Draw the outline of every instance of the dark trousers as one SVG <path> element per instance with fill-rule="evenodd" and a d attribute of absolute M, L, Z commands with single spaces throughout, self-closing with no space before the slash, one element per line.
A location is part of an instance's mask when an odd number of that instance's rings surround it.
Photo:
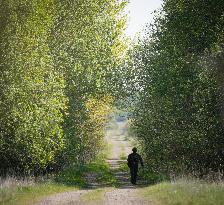
<path fill-rule="evenodd" d="M 136 184 L 137 179 L 138 167 L 139 166 L 134 166 L 130 168 L 131 178 L 131 182 L 132 184 Z"/>

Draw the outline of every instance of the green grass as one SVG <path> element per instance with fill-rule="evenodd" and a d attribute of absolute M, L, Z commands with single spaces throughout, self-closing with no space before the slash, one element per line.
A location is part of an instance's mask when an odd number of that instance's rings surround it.
<path fill-rule="evenodd" d="M 105 161 L 105 159 L 113 157 L 112 156 L 112 146 L 111 142 L 106 142 L 105 141 L 104 146 L 103 152 L 102 152 L 98 155 L 96 160 L 97 162 L 102 161 L 100 162 Z"/>
<path fill-rule="evenodd" d="M 98 170 L 97 175 L 98 173 L 96 180 L 97 178 L 97 182 L 100 184 L 103 184 L 109 186 L 109 185 L 111 186 L 115 186 L 117 185 L 117 181 L 114 176 L 112 170 L 111 172 L 110 168 L 108 164 L 103 165 L 105 166 L 100 166 L 102 167 Z"/>
<path fill-rule="evenodd" d="M 107 145 L 108 146 L 104 146 L 104 150 L 96 159 L 94 163 L 90 163 L 82 166 L 71 166 L 60 172 L 57 176 L 51 177 L 51 182 L 44 181 L 40 183 L 37 183 L 29 179 L 25 181 L 17 180 L 13 177 L 3 180 L 5 183 L 0 188 L 0 205 L 25 205 L 32 204 L 44 197 L 48 195 L 76 189 L 83 188 L 88 186 L 88 182 L 85 177 L 88 174 L 94 174 L 96 177 L 96 181 L 100 184 L 104 184 L 112 186 L 116 186 L 116 180 L 113 176 L 113 174 L 110 169 L 108 164 L 106 163 L 105 158 L 110 154 L 111 146 Z"/>
<path fill-rule="evenodd" d="M 141 179 L 145 181 L 145 183 L 153 185 L 152 184 L 160 183 L 159 182 L 170 180 L 169 179 L 169 178 L 165 175 L 157 173 L 152 172 L 151 170 L 144 167 L 143 169 L 140 165 L 139 167 L 139 170 L 138 175 Z"/>
<path fill-rule="evenodd" d="M 96 180 L 96 182 L 100 184 L 111 185 L 111 186 L 116 185 L 116 180 L 113 175 L 112 170 L 111 172 L 109 165 L 105 162 L 98 163 L 100 162 L 96 163 L 91 163 L 79 167 L 69 168 L 61 173 L 57 178 L 57 182 L 58 182 L 70 185 L 77 185 L 82 188 L 88 187 L 88 181 L 87 176 L 88 174 L 93 175 L 95 176 Z"/>
<path fill-rule="evenodd" d="M 120 158 L 122 160 L 126 160 L 127 158 L 125 151 L 124 145 L 122 143 L 120 146 L 121 151 Z"/>
<path fill-rule="evenodd" d="M 88 180 L 86 180 L 86 175 L 90 174 L 94 175 L 97 183 L 109 186 L 116 186 L 118 181 L 114 178 L 113 173 L 105 159 L 109 157 L 111 154 L 112 145 L 109 143 L 104 143 L 104 150 L 97 156 L 95 162 L 91 163 L 81 166 L 72 166 L 65 169 L 55 176 L 51 176 L 51 182 L 43 181 L 41 183 L 37 183 L 33 181 L 28 179 L 25 181 L 19 180 L 19 181 L 12 177 L 4 180 L 5 184 L 0 186 L 0 205 L 28 205 L 32 204 L 45 197 L 52 194 L 76 189 L 88 187 Z M 87 195 L 86 198 L 90 197 L 96 197 L 103 193 L 102 189 L 97 189 Z"/>
<path fill-rule="evenodd" d="M 154 204 L 163 205 L 224 205 L 224 184 L 207 183 L 195 180 L 181 180 L 174 183 L 165 182 L 149 187 L 143 188 L 139 191 L 141 195 L 147 199 L 152 200 L 156 203 Z"/>
<path fill-rule="evenodd" d="M 89 186 L 87 178 L 88 178 L 87 175 L 91 175 L 95 177 L 97 183 L 102 184 L 109 186 L 116 186 L 117 182 L 118 181 L 114 178 L 113 173 L 110 169 L 109 165 L 105 160 L 110 154 L 111 149 L 111 145 L 109 143 L 108 145 L 104 147 L 104 151 L 100 153 L 94 162 L 83 165 L 77 166 L 72 166 L 68 168 L 63 171 L 57 176 L 55 180 L 60 183 L 68 185 L 73 185 L 77 186 L 81 188 L 85 188 Z"/>
<path fill-rule="evenodd" d="M 126 162 L 122 163 L 121 163 L 118 169 L 117 170 L 117 171 L 124 172 L 129 172 L 129 168 Z"/>
<path fill-rule="evenodd" d="M 29 205 L 34 203 L 44 197 L 51 194 L 88 187 L 88 182 L 85 177 L 88 174 L 92 174 L 96 176 L 96 183 L 103 184 L 109 186 L 116 186 L 117 182 L 112 173 L 110 169 L 108 164 L 103 160 L 99 160 L 99 161 L 82 166 L 76 167 L 71 167 L 66 169 L 56 176 L 55 179 L 52 179 L 52 182 L 32 183 L 28 184 L 14 180 L 13 182 L 8 183 L 9 185 L 0 188 L 0 205 Z M 101 193 L 99 189 L 97 192 Z"/>
<path fill-rule="evenodd" d="M 49 183 L 38 183 L 30 185 L 25 185 L 21 183 L 19 184 L 14 183 L 7 187 L 1 187 L 0 198 L 0 204 L 3 205 L 29 205 L 34 203 L 46 196 L 51 194 L 58 193 L 66 191 L 73 190 L 77 189 L 77 188 L 69 186 L 59 184 L 51 182 L 47 182 Z"/>

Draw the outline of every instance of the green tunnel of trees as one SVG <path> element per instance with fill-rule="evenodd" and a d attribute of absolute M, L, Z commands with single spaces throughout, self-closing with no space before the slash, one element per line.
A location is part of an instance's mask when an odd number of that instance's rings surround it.
<path fill-rule="evenodd" d="M 54 166 L 60 167 L 75 163 L 85 163 L 93 158 L 101 147 L 106 114 L 110 111 L 113 100 L 112 92 L 116 86 L 115 80 L 112 87 L 108 79 L 112 79 L 112 74 L 119 65 L 124 46 L 121 40 L 125 21 L 121 13 L 126 2 L 114 0 L 90 0 L 86 1 L 80 0 L 74 1 L 46 0 L 42 1 L 36 0 L 0 0 L 0 131 L 0 161 L 2 170 L 27 171 L 36 171 Z"/>
<path fill-rule="evenodd" d="M 127 2 L 119 0 L 78 0 L 74 1 L 66 0 L 0 0 L 0 155 L 1 171 L 38 172 L 49 168 L 59 169 L 72 164 L 81 164 L 91 161 L 101 149 L 103 143 L 104 129 L 108 114 L 119 98 L 126 105 L 128 111 L 132 112 L 130 122 L 131 128 L 142 149 L 146 163 L 151 171 L 157 173 L 178 173 L 184 171 L 204 173 L 211 169 L 215 171 L 224 170 L 224 110 L 223 106 L 224 66 L 224 0 L 164 0 L 161 10 L 156 13 L 153 25 L 147 26 L 143 38 L 134 43 L 129 43 L 124 34 L 126 23 L 126 18 L 123 12 Z"/>

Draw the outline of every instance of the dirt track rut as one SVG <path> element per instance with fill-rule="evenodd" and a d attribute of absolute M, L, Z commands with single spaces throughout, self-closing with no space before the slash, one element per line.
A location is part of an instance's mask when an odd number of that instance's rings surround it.
<path fill-rule="evenodd" d="M 34 205 L 86 205 L 90 204 L 109 205 L 145 205 L 150 203 L 139 198 L 136 193 L 140 186 L 132 186 L 129 181 L 129 173 L 124 171 L 119 171 L 119 168 L 122 163 L 126 163 L 125 159 L 120 158 L 126 156 L 131 152 L 131 148 L 130 143 L 126 140 L 125 135 L 127 128 L 127 121 L 121 121 L 116 123 L 116 126 L 107 130 L 106 133 L 106 139 L 111 145 L 111 154 L 107 160 L 110 166 L 114 173 L 115 177 L 119 183 L 119 188 L 111 188 L 108 192 L 108 186 L 105 190 L 100 201 L 94 202 L 96 201 L 83 201 L 82 198 L 85 195 L 91 193 L 89 192 L 94 192 L 94 189 L 88 189 L 75 191 L 71 191 L 57 194 L 49 196 Z"/>

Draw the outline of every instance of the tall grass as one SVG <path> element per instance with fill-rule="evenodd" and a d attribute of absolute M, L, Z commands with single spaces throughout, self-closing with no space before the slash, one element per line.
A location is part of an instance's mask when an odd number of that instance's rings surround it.
<path fill-rule="evenodd" d="M 170 182 L 163 182 L 156 185 L 140 189 L 140 194 L 147 199 L 153 200 L 159 205 L 224 205 L 224 183 L 220 181 L 214 182 L 205 181 L 194 179 L 189 179 L 183 178 Z"/>
<path fill-rule="evenodd" d="M 9 177 L 5 178 L 0 178 L 0 204 L 3 205 L 29 205 L 34 203 L 40 199 L 41 198 L 50 194 L 57 193 L 69 190 L 72 190 L 76 188 L 62 184 L 58 184 L 52 181 L 43 181 L 41 180 L 37 182 L 34 178 L 28 177 L 24 179 L 20 179 L 13 177 Z"/>

